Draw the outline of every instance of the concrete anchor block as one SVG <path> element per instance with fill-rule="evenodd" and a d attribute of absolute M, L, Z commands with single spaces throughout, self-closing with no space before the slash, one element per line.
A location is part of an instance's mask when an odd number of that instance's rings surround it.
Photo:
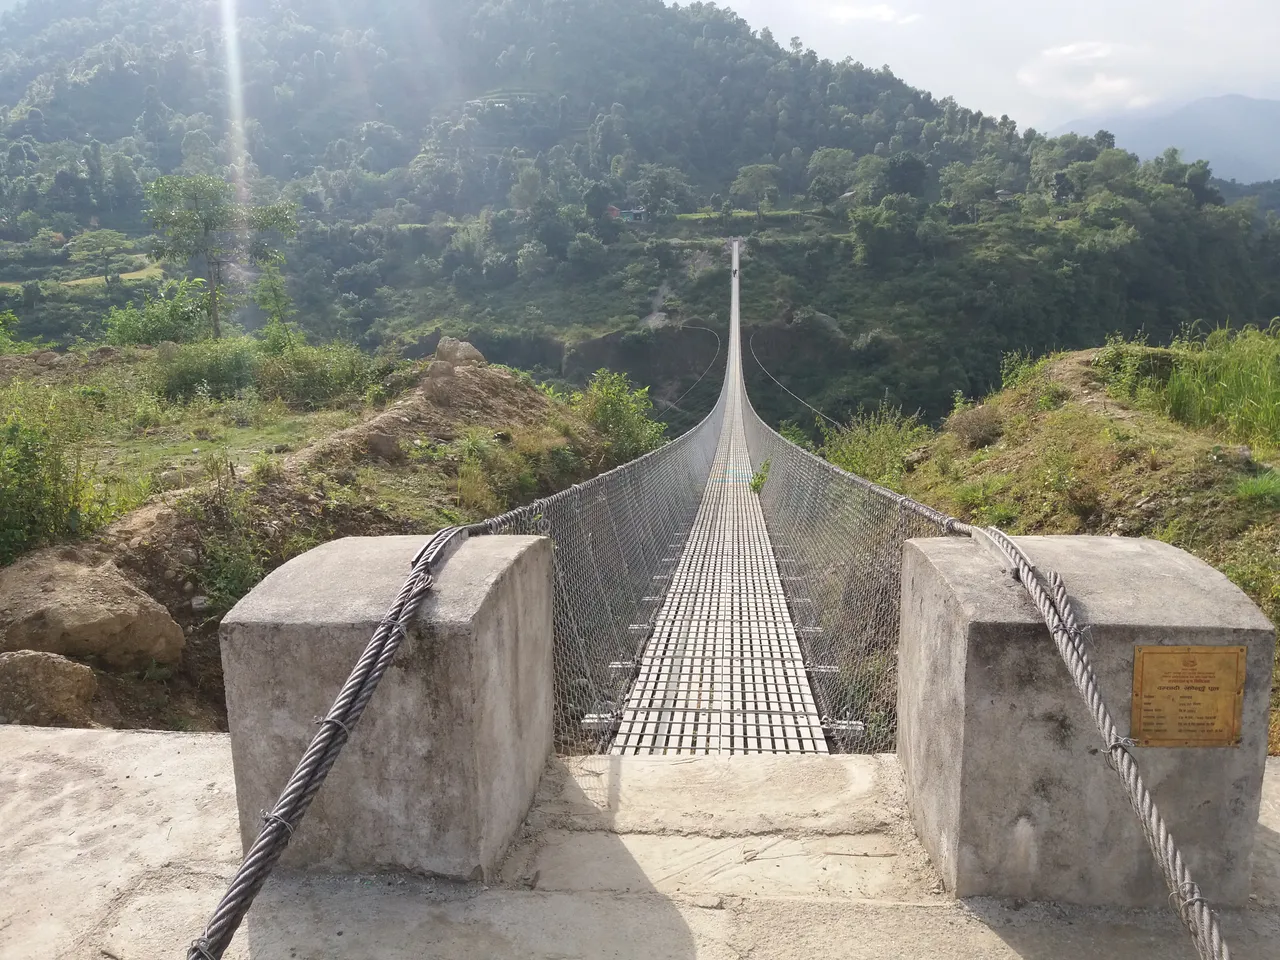
<path fill-rule="evenodd" d="M 284 854 L 284 864 L 328 872 L 405 871 L 463 879 L 491 879 L 532 802 L 543 766 L 552 750 L 552 556 L 550 540 L 535 537 L 485 536 L 467 540 L 444 566 L 364 714 Z M 221 626 L 222 655 L 242 839 L 246 849 L 261 828 L 261 811 L 271 809 L 329 707 L 405 580 L 422 537 L 348 538 L 323 545 L 278 568 L 228 614 Z"/>
<path fill-rule="evenodd" d="M 911 540 L 904 545 L 899 656 L 898 741 L 912 823 L 950 892 L 959 897 L 986 896 L 1134 907 L 1167 907 L 1169 894 L 1091 716 L 1024 586 L 1009 577 L 1002 558 L 967 537 Z M 1130 737 L 1136 647 L 1244 647 L 1246 668 L 1239 744 L 1227 746 L 1129 747 L 1204 896 L 1217 906 L 1247 903 L 1265 760 L 1275 631 L 1264 614 L 1222 574 L 1185 552 L 1157 541 L 1107 537 L 1016 537 L 1037 568 L 1061 574 L 1086 635 L 1092 665 L 1120 737 Z"/>

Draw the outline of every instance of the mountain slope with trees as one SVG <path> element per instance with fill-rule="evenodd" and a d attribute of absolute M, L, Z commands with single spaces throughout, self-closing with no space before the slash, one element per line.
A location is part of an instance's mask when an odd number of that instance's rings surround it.
<path fill-rule="evenodd" d="M 295 5 L 245 0 L 229 36 L 215 0 L 53 0 L 21 5 L 0 18 L 0 305 L 18 316 L 17 336 L 66 342 L 100 335 L 109 308 L 137 302 L 160 281 L 143 255 L 166 252 L 168 276 L 214 279 L 206 249 L 158 249 L 147 236 L 166 177 L 223 180 L 244 210 L 293 205 L 297 231 L 276 237 L 295 322 L 307 337 L 351 339 L 368 349 L 427 353 L 441 333 L 466 334 L 495 359 L 578 382 L 597 367 L 587 359 L 632 372 L 670 400 L 710 363 L 711 337 L 685 328 L 724 330 L 719 237 L 755 233 L 747 320 L 775 340 L 781 370 L 836 415 L 884 398 L 939 416 L 955 391 L 981 393 L 997 374 L 1000 351 L 1095 344 L 1106 332 L 1171 337 L 1184 323 L 1264 320 L 1278 313 L 1277 227 L 1262 212 L 1225 206 L 1208 165 L 1170 153 L 1141 164 L 1106 132 L 1050 138 L 909 86 L 886 69 L 826 60 L 710 4 L 667 6 L 658 0 L 389 1 Z M 192 291 L 212 318 L 224 294 L 232 322 L 253 329 L 268 316 L 247 297 L 260 272 L 251 251 L 226 266 L 226 279 Z M 825 317 L 810 337 L 807 310 Z"/>

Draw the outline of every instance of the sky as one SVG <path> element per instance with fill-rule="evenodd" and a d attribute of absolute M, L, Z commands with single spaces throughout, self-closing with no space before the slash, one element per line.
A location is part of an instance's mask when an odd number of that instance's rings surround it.
<path fill-rule="evenodd" d="M 727 0 L 727 4 L 757 29 L 767 26 L 784 47 L 794 35 L 822 56 L 837 60 L 849 57 L 873 68 L 888 64 L 896 76 L 939 97 L 953 95 L 962 106 L 1011 117 L 1021 126 L 1050 130 L 1070 120 L 1140 110 L 1158 110 L 1200 97 L 1231 93 L 1280 99 L 1280 0 L 964 0 Z"/>

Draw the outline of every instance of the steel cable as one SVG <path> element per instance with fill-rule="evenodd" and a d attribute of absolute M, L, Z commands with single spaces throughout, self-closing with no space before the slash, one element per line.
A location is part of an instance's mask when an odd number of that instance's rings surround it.
<path fill-rule="evenodd" d="M 749 341 L 749 348 L 757 364 L 765 375 L 784 391 L 793 398 L 818 416 L 824 419 L 838 428 L 843 425 L 813 406 L 793 392 L 772 375 L 759 359 L 754 350 L 754 341 L 755 333 L 753 333 Z M 744 386 L 744 399 L 745 397 L 745 384 Z"/>
<path fill-rule="evenodd" d="M 253 901 L 286 848 L 296 828 L 350 736 L 402 642 L 411 621 L 434 582 L 433 572 L 452 545 L 468 536 L 469 528 L 449 527 L 436 533 L 414 560 L 411 573 L 339 693 L 272 810 L 264 814 L 264 824 L 200 938 L 194 941 L 187 952 L 188 960 L 217 960 L 222 957 Z"/>
<path fill-rule="evenodd" d="M 722 347 L 722 342 L 718 333 L 711 328 L 691 325 L 683 325 L 681 330 L 700 330 L 711 333 L 717 338 L 717 348 L 712 360 L 708 366 L 692 385 L 673 402 L 667 403 L 660 416 L 664 416 L 669 412 L 678 408 L 680 403 L 697 387 L 716 364 Z"/>
<path fill-rule="evenodd" d="M 1103 697 L 1061 575 L 1052 571 L 1046 572 L 1047 588 L 1026 555 L 1007 535 L 993 527 L 985 531 L 1015 567 L 1020 580 L 1045 621 L 1076 686 L 1087 705 L 1108 752 L 1113 769 L 1117 772 L 1170 892 L 1171 901 L 1176 900 L 1176 911 L 1192 938 L 1202 960 L 1230 960 L 1230 951 L 1222 937 L 1218 915 L 1206 902 L 1138 769 L 1137 763 L 1130 751 L 1134 741 L 1120 736 Z"/>

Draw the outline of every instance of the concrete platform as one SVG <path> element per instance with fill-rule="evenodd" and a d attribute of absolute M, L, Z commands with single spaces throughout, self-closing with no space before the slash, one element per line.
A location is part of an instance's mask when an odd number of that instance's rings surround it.
<path fill-rule="evenodd" d="M 329 877 L 280 873 L 268 884 L 229 954 L 238 960 L 480 960 L 484 958 L 620 958 L 624 960 L 733 960 L 740 958 L 1022 958 L 1026 960 L 1195 958 L 1194 950 L 1171 914 L 947 899 L 902 814 L 900 772 L 893 757 L 697 757 L 691 758 L 590 757 L 550 764 L 521 840 L 492 888 L 401 876 Z M 229 744 L 225 736 L 1 727 L 0 734 L 0 959 L 133 960 L 182 956 L 238 864 L 239 843 Z M 1280 959 L 1280 760 L 1268 766 L 1250 908 L 1224 913 L 1224 924 L 1238 958 Z"/>

